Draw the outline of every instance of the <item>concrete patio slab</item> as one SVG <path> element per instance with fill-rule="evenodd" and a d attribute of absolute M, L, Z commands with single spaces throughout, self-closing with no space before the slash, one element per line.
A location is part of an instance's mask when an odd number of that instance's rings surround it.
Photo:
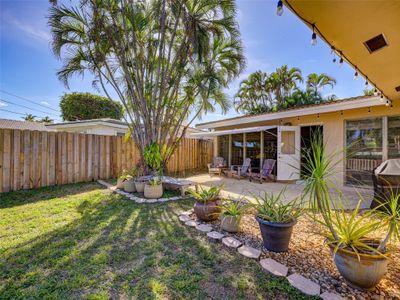
<path fill-rule="evenodd" d="M 251 194 L 257 194 L 266 192 L 269 193 L 277 193 L 286 187 L 285 199 L 288 201 L 300 196 L 304 187 L 301 182 L 293 183 L 266 182 L 261 184 L 257 182 L 251 182 L 247 179 L 243 179 L 239 180 L 222 176 L 211 176 L 207 174 L 200 174 L 186 178 L 189 180 L 198 183 L 200 187 L 208 187 L 216 185 L 222 186 L 221 194 L 225 197 L 239 198 L 244 196 L 251 201 L 255 201 Z M 373 189 L 358 189 L 348 186 L 341 188 L 347 200 L 345 207 L 348 209 L 352 209 L 356 207 L 361 195 L 364 199 L 361 204 L 360 208 L 368 208 L 371 202 L 373 195 Z M 338 195 L 337 191 L 332 190 L 331 193 L 333 199 L 338 199 L 337 195 Z"/>

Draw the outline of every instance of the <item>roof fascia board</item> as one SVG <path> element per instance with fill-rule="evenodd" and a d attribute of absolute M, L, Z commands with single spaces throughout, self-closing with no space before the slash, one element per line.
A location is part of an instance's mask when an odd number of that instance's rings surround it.
<path fill-rule="evenodd" d="M 54 128 L 62 128 L 81 127 L 89 127 L 96 126 L 100 125 L 113 128 L 127 129 L 129 127 L 126 125 L 122 125 L 110 123 L 102 121 L 98 122 L 97 121 L 95 122 L 85 122 L 77 123 L 53 124 L 47 125 L 47 127 Z"/>
<path fill-rule="evenodd" d="M 293 117 L 310 115 L 312 114 L 325 113 L 348 110 L 352 109 L 370 107 L 375 106 L 386 105 L 379 100 L 379 96 L 372 96 L 371 98 L 359 100 L 355 100 L 335 103 L 330 104 L 297 109 L 293 109 L 285 111 L 254 116 L 251 116 L 239 118 L 235 118 L 213 122 L 198 124 L 195 128 L 202 129 L 211 129 L 221 127 L 238 125 L 243 124 L 274 120 Z"/>

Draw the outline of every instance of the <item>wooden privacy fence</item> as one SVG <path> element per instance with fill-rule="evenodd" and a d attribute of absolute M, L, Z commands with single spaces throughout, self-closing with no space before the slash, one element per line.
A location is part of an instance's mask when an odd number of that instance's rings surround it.
<path fill-rule="evenodd" d="M 138 162 L 139 156 L 138 151 L 133 140 L 125 142 L 123 137 L 84 134 L 74 133 L 0 129 L 0 192 L 13 191 L 48 186 L 112 178 L 121 174 L 122 170 L 132 168 Z M 185 138 L 173 155 L 168 164 L 169 173 L 206 168 L 206 164 L 212 160 L 212 141 Z"/>

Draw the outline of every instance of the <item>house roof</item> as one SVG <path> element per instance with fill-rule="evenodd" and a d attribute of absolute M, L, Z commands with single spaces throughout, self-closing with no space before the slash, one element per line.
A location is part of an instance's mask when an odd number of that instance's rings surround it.
<path fill-rule="evenodd" d="M 29 130 L 36 131 L 34 130 L 41 131 L 55 131 L 54 129 L 48 128 L 42 123 L 34 122 L 22 121 L 7 119 L 0 119 L 0 128 L 3 129 L 14 129 L 25 130 Z"/>
<path fill-rule="evenodd" d="M 354 97 L 331 101 L 322 103 L 289 108 L 284 110 L 253 115 L 246 115 L 204 123 L 196 124 L 196 128 L 203 129 L 210 129 L 227 126 L 232 126 L 249 123 L 274 120 L 291 117 L 310 115 L 310 114 L 325 113 L 359 108 L 386 105 L 382 103 L 379 96 L 357 96 L 359 97 Z"/>
<path fill-rule="evenodd" d="M 127 127 L 126 123 L 124 121 L 108 118 L 99 118 L 97 119 L 82 120 L 70 121 L 62 122 L 50 124 L 46 125 L 49 127 L 58 127 L 60 126 L 67 127 L 79 125 L 96 125 L 101 123 L 111 125 L 117 125 L 122 126 L 120 125 Z"/>
<path fill-rule="evenodd" d="M 335 48 L 337 53 L 350 63 L 374 85 L 380 90 L 391 100 L 400 101 L 400 88 L 397 92 L 395 87 L 400 87 L 400 80 L 399 74 L 400 66 L 400 36 L 399 32 L 400 24 L 400 1 L 396 0 L 374 1 L 315 1 L 293 0 L 284 0 L 285 5 L 291 10 L 312 30 L 313 23 L 315 26 L 315 30 L 319 37 Z M 388 46 L 384 46 L 371 53 L 364 43 L 382 34 Z M 374 45 L 379 46 L 376 39 Z"/>

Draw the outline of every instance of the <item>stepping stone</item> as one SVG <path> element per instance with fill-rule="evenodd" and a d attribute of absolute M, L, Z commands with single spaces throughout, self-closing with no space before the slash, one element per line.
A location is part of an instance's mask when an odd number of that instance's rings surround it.
<path fill-rule="evenodd" d="M 190 210 L 182 212 L 180 215 L 191 215 L 193 213 L 193 209 L 190 209 Z"/>
<path fill-rule="evenodd" d="M 238 247 L 238 252 L 244 256 L 250 258 L 254 259 L 258 259 L 260 257 L 261 253 L 261 251 L 255 248 L 244 245 L 239 248 Z"/>
<path fill-rule="evenodd" d="M 208 232 L 207 235 L 212 241 L 220 241 L 224 236 L 224 234 L 222 234 L 216 231 L 210 231 L 212 232 Z"/>
<path fill-rule="evenodd" d="M 138 198 L 134 201 L 137 201 L 135 202 L 141 204 L 146 202 L 146 200 L 142 198 Z"/>
<path fill-rule="evenodd" d="M 209 225 L 205 224 L 201 224 L 197 226 L 196 229 L 201 232 L 206 233 L 207 233 L 213 230 L 213 228 Z"/>
<path fill-rule="evenodd" d="M 197 226 L 197 222 L 196 222 L 192 220 L 188 220 L 190 221 L 187 221 L 186 220 L 185 225 L 192 227 L 196 227 Z"/>
<path fill-rule="evenodd" d="M 167 198 L 161 198 L 157 200 L 159 201 L 157 202 L 166 202 L 170 200 Z"/>
<path fill-rule="evenodd" d="M 328 292 L 325 292 L 319 296 L 324 300 L 342 300 L 345 299 L 338 294 L 329 292 Z"/>
<path fill-rule="evenodd" d="M 147 198 L 146 203 L 155 203 L 159 201 L 156 199 L 148 199 Z"/>
<path fill-rule="evenodd" d="M 222 239 L 222 243 L 227 246 L 232 248 L 236 248 L 235 249 L 241 246 L 242 244 L 243 243 L 238 240 L 232 237 L 226 237 Z"/>
<path fill-rule="evenodd" d="M 307 295 L 312 295 L 310 296 L 319 295 L 320 293 L 320 286 L 314 282 L 296 273 L 293 274 L 287 277 L 288 280 L 291 285 L 302 292 Z"/>
<path fill-rule="evenodd" d="M 263 269 L 273 275 L 277 276 L 281 276 L 286 277 L 288 272 L 288 267 L 278 262 L 273 259 L 269 258 L 265 259 L 260 260 L 260 263 Z"/>
<path fill-rule="evenodd" d="M 180 221 L 185 222 L 192 220 L 191 219 L 189 216 L 185 215 L 180 215 L 179 218 Z"/>

